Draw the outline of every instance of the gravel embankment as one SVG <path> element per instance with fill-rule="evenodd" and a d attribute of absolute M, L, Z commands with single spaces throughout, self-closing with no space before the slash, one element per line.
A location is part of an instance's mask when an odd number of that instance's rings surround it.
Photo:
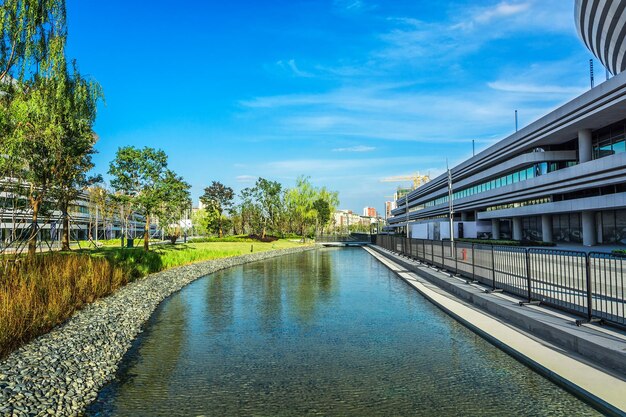
<path fill-rule="evenodd" d="M 160 302 L 192 281 L 218 270 L 246 263 L 307 250 L 313 247 L 303 247 L 258 253 L 197 263 L 160 272 L 129 284 L 110 296 L 92 303 L 76 313 L 65 323 L 47 334 L 43 335 L 17 350 L 0 363 L 0 416 L 61 415 L 77 415 L 96 398 L 99 390 L 114 377 L 119 362 Z"/>

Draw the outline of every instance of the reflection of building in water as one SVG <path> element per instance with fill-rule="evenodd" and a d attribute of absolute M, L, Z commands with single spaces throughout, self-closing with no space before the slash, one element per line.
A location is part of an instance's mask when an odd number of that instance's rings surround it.
<path fill-rule="evenodd" d="M 626 66 L 626 42 L 622 42 L 626 26 L 616 13 L 622 14 L 626 1 L 596 0 L 576 0 L 578 32 L 587 46 L 615 76 L 451 169 L 454 207 L 454 234 L 458 237 L 526 240 L 593 245 L 599 243 L 626 244 L 626 112 L 626 72 L 621 72 Z M 450 238 L 447 173 L 408 193 L 408 225 L 405 197 L 397 198 L 387 229 L 405 235 L 407 227 L 414 238 Z"/>

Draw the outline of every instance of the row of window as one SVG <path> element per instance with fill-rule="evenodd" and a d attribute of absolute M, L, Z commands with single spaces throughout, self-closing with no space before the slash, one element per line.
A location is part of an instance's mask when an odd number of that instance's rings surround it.
<path fill-rule="evenodd" d="M 502 176 L 453 193 L 454 200 L 469 197 L 473 195 L 502 187 L 549 173 L 561 169 L 576 165 L 576 161 L 563 161 L 559 162 L 543 162 Z M 425 203 L 409 208 L 409 212 L 413 212 L 443 204 L 448 203 L 450 197 L 447 195 L 431 200 Z"/>
<path fill-rule="evenodd" d="M 551 197 L 541 198 L 517 202 L 505 204 L 488 207 L 485 211 L 492 211 L 506 209 L 522 207 L 532 205 L 542 204 L 551 202 Z"/>

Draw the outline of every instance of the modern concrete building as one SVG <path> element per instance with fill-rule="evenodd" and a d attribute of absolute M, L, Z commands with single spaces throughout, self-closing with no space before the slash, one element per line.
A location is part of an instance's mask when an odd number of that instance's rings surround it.
<path fill-rule="evenodd" d="M 598 58 L 611 74 L 616 74 L 622 72 L 626 66 L 626 0 L 576 0 L 575 6 L 576 14 L 576 24 L 579 35 L 589 50 Z"/>
<path fill-rule="evenodd" d="M 626 1 L 594 0 L 577 0 L 576 4 L 578 24 L 582 39 L 615 76 L 457 166 L 451 170 L 454 208 L 454 234 L 459 237 L 510 238 L 517 240 L 542 240 L 547 242 L 578 243 L 590 246 L 601 243 L 626 245 L 626 73 L 621 73 L 626 63 Z M 408 194 L 408 204 L 402 196 L 388 221 L 388 228 L 404 235 L 407 227 L 414 238 L 449 239 L 449 217 L 448 176 L 444 174 Z"/>

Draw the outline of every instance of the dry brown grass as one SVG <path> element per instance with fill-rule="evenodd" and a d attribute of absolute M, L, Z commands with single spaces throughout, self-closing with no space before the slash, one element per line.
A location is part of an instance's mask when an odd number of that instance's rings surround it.
<path fill-rule="evenodd" d="M 73 312 L 84 305 L 110 293 L 127 283 L 128 273 L 105 258 L 95 258 L 85 254 L 50 254 L 29 259 L 23 258 L 16 260 L 0 259 L 0 357 L 4 356 L 23 343 L 38 335 L 48 331 L 71 316 Z"/>

